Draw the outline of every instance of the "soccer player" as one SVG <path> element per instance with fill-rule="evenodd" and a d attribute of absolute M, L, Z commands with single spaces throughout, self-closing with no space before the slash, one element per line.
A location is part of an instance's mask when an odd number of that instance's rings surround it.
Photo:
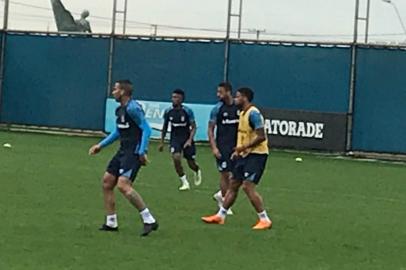
<path fill-rule="evenodd" d="M 244 87 L 237 90 L 235 100 L 236 104 L 241 110 L 239 121 L 237 145 L 232 157 L 236 162 L 233 172 L 233 178 L 227 191 L 223 206 L 219 209 L 218 213 L 212 216 L 202 217 L 202 220 L 207 223 L 224 224 L 228 210 L 234 203 L 241 186 L 258 214 L 259 220 L 253 228 L 255 230 L 271 229 L 272 223 L 264 207 L 262 196 L 256 190 L 256 186 L 259 182 L 264 171 L 269 152 L 264 126 L 264 120 L 259 110 L 251 103 L 254 97 L 253 91 L 249 88 Z"/>
<path fill-rule="evenodd" d="M 180 191 L 185 191 L 190 189 L 190 185 L 181 163 L 182 152 L 183 156 L 187 161 L 189 168 L 194 171 L 194 184 L 197 186 L 201 184 L 202 180 L 201 171 L 195 159 L 196 153 L 196 149 L 194 141 L 194 137 L 196 132 L 196 124 L 193 111 L 189 108 L 183 105 L 185 94 L 183 90 L 179 89 L 175 89 L 172 94 L 172 106 L 165 111 L 164 116 L 164 123 L 161 136 L 161 143 L 158 150 L 162 153 L 164 145 L 164 140 L 170 124 L 170 149 L 175 169 L 181 181 Z"/>
<path fill-rule="evenodd" d="M 121 104 L 116 110 L 116 129 L 107 137 L 99 143 L 91 147 L 89 151 L 89 155 L 94 155 L 100 152 L 104 148 L 120 138 L 120 148 L 109 164 L 103 178 L 103 187 L 104 203 L 106 214 L 106 221 L 99 230 L 106 231 L 118 231 L 118 225 L 115 204 L 114 188 L 117 186 L 119 190 L 124 196 L 139 212 L 143 221 L 144 225 L 141 236 L 146 236 L 158 229 L 158 223 L 150 212 L 139 193 L 133 189 L 132 184 L 135 179 L 137 174 L 141 167 L 147 165 L 147 150 L 151 133 L 151 129 L 144 116 L 144 113 L 141 107 L 136 101 L 132 99 L 133 85 L 129 80 L 120 80 L 115 83 L 112 93 L 116 101 Z"/>
<path fill-rule="evenodd" d="M 235 105 L 232 94 L 232 85 L 227 82 L 223 82 L 218 85 L 217 94 L 219 101 L 216 106 L 212 109 L 208 126 L 208 136 L 213 155 L 215 156 L 217 163 L 217 167 L 220 173 L 220 190 L 213 196 L 220 208 L 223 206 L 224 197 L 229 186 L 232 170 L 234 162 L 230 159 L 236 145 L 239 117 L 239 108 Z M 233 215 L 231 209 L 228 209 L 228 215 Z"/>

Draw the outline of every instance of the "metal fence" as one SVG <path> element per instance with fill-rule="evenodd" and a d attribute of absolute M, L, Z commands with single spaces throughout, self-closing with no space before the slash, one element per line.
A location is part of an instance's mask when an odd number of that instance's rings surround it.
<path fill-rule="evenodd" d="M 369 0 L 366 9 L 366 18 L 361 16 L 360 0 L 356 0 L 353 42 L 323 42 L 241 39 L 242 0 L 235 0 L 240 8 L 232 9 L 233 0 L 228 0 L 227 25 L 225 38 L 156 36 L 156 32 L 151 36 L 117 35 L 117 27 L 122 27 L 125 33 L 126 19 L 121 20 L 116 17 L 127 10 L 127 0 L 123 10 L 113 1 L 112 34 L 90 34 L 50 32 L 37 32 L 8 30 L 10 0 L 4 1 L 3 28 L 1 32 L 0 69 L 0 122 L 53 127 L 93 130 L 104 130 L 105 101 L 108 96 L 113 81 L 120 78 L 131 78 L 140 90 L 137 96 L 143 100 L 160 101 L 167 99 L 169 90 L 176 87 L 188 89 L 188 101 L 194 103 L 211 103 L 215 101 L 212 89 L 220 80 L 231 80 L 236 86 L 249 85 L 256 89 L 258 105 L 266 109 L 273 109 L 330 114 L 340 114 L 346 117 L 346 128 L 341 133 L 345 135 L 346 150 L 406 153 L 406 103 L 405 90 L 406 80 L 404 75 L 406 51 L 402 46 L 368 45 Z M 358 26 L 363 19 L 367 22 L 364 35 L 365 40 L 359 40 L 358 33 L 364 31 Z M 238 22 L 238 35 L 234 39 L 231 31 L 234 16 Z M 292 115 L 283 111 L 281 115 Z"/>
<path fill-rule="evenodd" d="M 406 79 L 403 73 L 406 68 L 406 49 L 401 47 L 367 46 L 355 43 L 330 44 L 296 43 L 279 41 L 229 40 L 229 56 L 225 58 L 226 40 L 212 39 L 107 35 L 89 35 L 66 33 L 34 33 L 18 31 L 2 31 L 1 64 L 0 122 L 9 123 L 79 129 L 104 130 L 105 99 L 109 96 L 111 82 L 120 78 L 130 78 L 135 82 L 138 99 L 157 101 L 167 100 L 171 89 L 178 87 L 187 88 L 188 102 L 208 104 L 215 102 L 214 88 L 226 73 L 235 86 L 250 85 L 257 93 L 256 102 L 260 107 L 285 110 L 344 114 L 347 118 L 347 128 L 342 133 L 347 135 L 346 151 L 354 150 L 399 153 L 406 153 L 406 102 L 405 91 Z"/>

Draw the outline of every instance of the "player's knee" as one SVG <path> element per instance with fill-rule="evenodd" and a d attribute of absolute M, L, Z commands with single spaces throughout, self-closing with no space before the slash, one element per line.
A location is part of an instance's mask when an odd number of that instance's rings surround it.
<path fill-rule="evenodd" d="M 235 192 L 239 192 L 238 191 L 240 188 L 242 183 L 238 181 L 232 181 L 229 183 L 228 190 L 230 190 Z"/>
<path fill-rule="evenodd" d="M 105 191 L 109 190 L 112 190 L 113 188 L 111 184 L 103 180 L 102 186 L 103 190 L 107 190 Z"/>
<path fill-rule="evenodd" d="M 127 180 L 119 179 L 118 184 L 117 182 L 117 186 L 120 192 L 125 195 L 129 193 L 130 191 L 131 193 L 132 188 L 128 181 Z"/>
<path fill-rule="evenodd" d="M 235 190 L 231 188 L 227 189 L 225 197 L 230 196 L 235 196 L 235 193 L 236 195 L 238 191 Z"/>
<path fill-rule="evenodd" d="M 175 160 L 174 158 L 174 164 L 176 169 L 182 169 L 182 166 L 180 158 L 179 160 L 177 159 Z"/>
<path fill-rule="evenodd" d="M 181 154 L 179 153 L 173 153 L 172 156 L 173 160 L 181 160 Z"/>
<path fill-rule="evenodd" d="M 103 177 L 102 184 L 103 190 L 110 190 L 114 189 L 115 183 L 114 179 L 112 179 L 109 177 L 105 177 L 107 176 Z"/>
<path fill-rule="evenodd" d="M 252 184 L 248 182 L 244 182 L 242 185 L 242 189 L 243 189 L 245 193 L 249 194 L 253 192 L 254 190 Z"/>

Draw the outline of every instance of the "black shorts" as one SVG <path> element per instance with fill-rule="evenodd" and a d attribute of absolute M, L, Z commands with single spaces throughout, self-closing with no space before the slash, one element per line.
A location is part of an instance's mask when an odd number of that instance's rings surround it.
<path fill-rule="evenodd" d="M 256 184 L 259 183 L 265 169 L 268 156 L 267 154 L 249 154 L 247 157 L 238 159 L 236 160 L 235 165 L 233 172 L 233 178 L 238 181 L 250 181 Z"/>
<path fill-rule="evenodd" d="M 233 152 L 232 150 L 221 150 L 220 148 L 221 158 L 219 159 L 216 158 L 217 167 L 220 173 L 221 172 L 232 172 L 234 167 L 235 163 L 232 159 L 231 161 L 231 156 Z"/>
<path fill-rule="evenodd" d="M 186 148 L 184 148 L 184 144 L 187 142 L 183 142 L 171 141 L 170 144 L 170 150 L 171 154 L 175 154 L 178 153 L 182 154 L 183 152 L 183 157 L 187 160 L 195 160 L 196 154 L 196 149 L 195 144 L 196 143 L 192 142 L 192 145 Z"/>
<path fill-rule="evenodd" d="M 107 168 L 107 172 L 117 177 L 123 176 L 128 178 L 132 182 L 134 181 L 141 166 L 139 159 L 139 155 L 131 152 L 118 151 L 109 163 Z"/>

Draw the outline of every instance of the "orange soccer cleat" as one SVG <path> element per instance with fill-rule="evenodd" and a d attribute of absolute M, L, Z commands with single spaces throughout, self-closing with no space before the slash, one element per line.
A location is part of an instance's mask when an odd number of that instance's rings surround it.
<path fill-rule="evenodd" d="M 271 229 L 272 227 L 272 223 L 271 219 L 270 221 L 263 220 L 259 220 L 256 225 L 251 229 L 256 230 L 262 230 Z"/>
<path fill-rule="evenodd" d="M 204 217 L 200 218 L 206 223 L 211 224 L 216 224 L 223 225 L 225 222 L 225 220 L 219 216 L 217 215 L 213 215 L 211 216 Z"/>

